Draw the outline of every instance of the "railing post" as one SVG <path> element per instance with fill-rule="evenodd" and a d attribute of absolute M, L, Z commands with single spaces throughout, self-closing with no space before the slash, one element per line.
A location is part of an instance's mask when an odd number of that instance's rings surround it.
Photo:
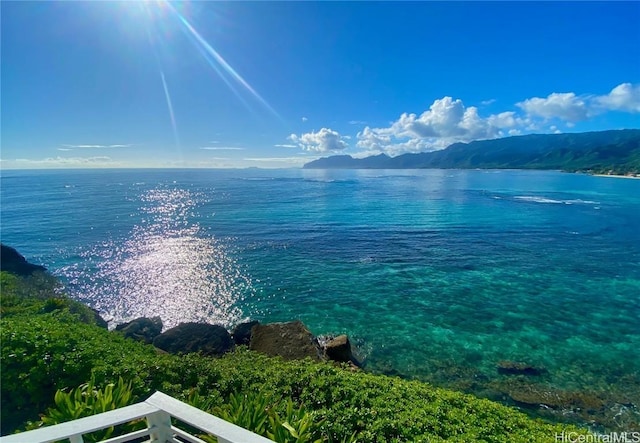
<path fill-rule="evenodd" d="M 165 443 L 170 442 L 173 436 L 173 433 L 171 429 L 171 417 L 167 412 L 160 410 L 160 411 L 147 415 L 147 423 L 150 430 L 150 442 L 155 443 Z"/>
<path fill-rule="evenodd" d="M 84 443 L 84 441 L 82 437 L 82 434 L 78 434 L 69 437 L 69 443 Z"/>

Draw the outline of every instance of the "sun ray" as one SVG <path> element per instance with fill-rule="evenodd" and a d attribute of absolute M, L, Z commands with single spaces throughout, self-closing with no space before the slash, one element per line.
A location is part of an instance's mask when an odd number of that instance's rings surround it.
<path fill-rule="evenodd" d="M 252 108 L 243 97 L 242 95 L 233 84 L 224 74 L 218 64 L 212 58 L 208 52 L 200 45 L 198 43 L 193 35 L 185 33 L 186 37 L 190 40 L 194 41 L 194 46 L 209 65 L 213 69 L 217 75 L 227 86 L 236 97 L 246 108 L 252 112 L 254 112 Z"/>
<path fill-rule="evenodd" d="M 166 100 L 169 113 L 172 125 L 176 146 L 180 149 L 180 143 L 177 128 L 177 126 L 174 114 L 171 98 L 167 84 L 165 78 L 164 73 L 160 67 L 160 73 Z"/>
<path fill-rule="evenodd" d="M 225 59 L 213 48 L 179 11 L 178 11 L 167 1 L 162 2 L 167 5 L 169 10 L 176 16 L 184 28 L 193 39 L 200 52 L 205 58 L 210 66 L 214 69 L 227 85 L 231 87 L 230 83 L 225 78 L 224 74 L 225 72 L 234 80 L 246 89 L 258 102 L 279 119 L 283 120 L 277 112 Z M 216 62 L 223 70 L 222 72 L 215 64 Z M 236 90 L 233 88 L 231 89 L 238 95 Z"/>
<path fill-rule="evenodd" d="M 181 154 L 182 150 L 179 135 L 170 93 L 166 80 L 158 52 L 150 31 L 148 24 L 145 27 L 150 46 L 151 46 L 161 79 L 167 108 L 171 122 L 176 147 Z M 150 15 L 150 12 L 147 8 L 146 12 Z"/>

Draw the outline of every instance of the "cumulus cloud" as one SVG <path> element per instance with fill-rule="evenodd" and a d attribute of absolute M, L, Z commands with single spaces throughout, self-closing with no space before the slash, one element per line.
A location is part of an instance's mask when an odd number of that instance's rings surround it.
<path fill-rule="evenodd" d="M 590 115 L 589 106 L 586 99 L 578 96 L 572 92 L 567 93 L 555 93 L 549 94 L 546 98 L 534 97 L 515 104 L 531 116 L 541 117 L 547 119 L 558 118 L 570 122 L 576 122 L 586 120 Z"/>
<path fill-rule="evenodd" d="M 322 152 L 340 151 L 348 147 L 348 145 L 340 135 L 338 132 L 327 128 L 323 128 L 317 132 L 311 132 L 303 134 L 299 136 L 295 134 L 291 134 L 288 138 L 290 140 L 302 149 L 307 151 Z"/>
<path fill-rule="evenodd" d="M 535 97 L 527 99 L 516 104 L 529 116 L 542 118 L 546 120 L 557 119 L 564 121 L 570 128 L 577 122 L 586 120 L 592 117 L 609 111 L 640 112 L 640 84 L 622 83 L 611 90 L 607 95 L 585 95 L 579 96 L 572 92 L 550 94 L 545 98 Z"/>
<path fill-rule="evenodd" d="M 451 97 L 444 97 L 434 101 L 430 108 L 419 115 L 412 113 L 404 113 L 387 128 L 372 128 L 368 126 L 357 134 L 358 141 L 356 146 L 371 152 L 385 152 L 392 155 L 410 152 L 421 152 L 442 149 L 455 142 L 495 138 L 507 135 L 508 131 L 515 130 L 520 126 L 527 124 L 526 120 L 518 116 L 513 112 L 505 112 L 484 118 L 479 115 L 477 106 L 466 107 L 460 98 L 455 100 Z"/>
<path fill-rule="evenodd" d="M 623 83 L 613 88 L 609 94 L 595 97 L 594 101 L 596 106 L 602 107 L 606 110 L 612 110 L 632 112 L 640 112 L 640 84 Z"/>

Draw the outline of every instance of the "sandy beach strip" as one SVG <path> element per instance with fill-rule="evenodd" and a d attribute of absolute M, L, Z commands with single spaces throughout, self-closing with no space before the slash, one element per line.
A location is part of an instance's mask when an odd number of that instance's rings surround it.
<path fill-rule="evenodd" d="M 606 177 L 617 178 L 636 179 L 640 179 L 640 176 L 621 175 L 605 174 L 590 174 L 597 177 Z"/>

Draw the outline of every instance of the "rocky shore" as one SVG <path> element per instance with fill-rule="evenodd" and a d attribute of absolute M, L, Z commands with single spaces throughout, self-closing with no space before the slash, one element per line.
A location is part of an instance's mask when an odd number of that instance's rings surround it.
<path fill-rule="evenodd" d="M 231 351 L 237 346 L 247 346 L 252 350 L 270 356 L 276 356 L 288 360 L 309 358 L 315 361 L 325 360 L 351 364 L 354 368 L 360 366 L 353 354 L 350 342 L 346 334 L 335 337 L 315 337 L 301 321 L 278 323 L 262 324 L 257 321 L 252 321 L 239 324 L 230 332 L 222 326 L 192 322 L 182 323 L 163 332 L 162 320 L 158 317 L 153 318 L 138 318 L 126 323 L 116 326 L 115 331 L 129 338 L 153 345 L 162 351 L 174 354 L 182 354 L 195 352 L 208 356 L 220 356 Z"/>

